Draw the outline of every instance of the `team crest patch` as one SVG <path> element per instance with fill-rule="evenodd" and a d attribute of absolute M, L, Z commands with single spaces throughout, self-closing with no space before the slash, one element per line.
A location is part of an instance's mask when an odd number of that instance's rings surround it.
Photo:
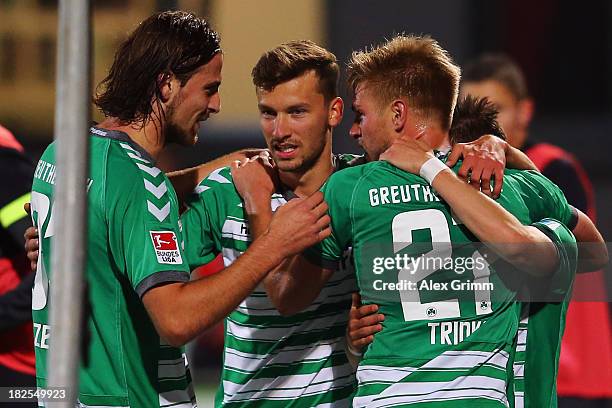
<path fill-rule="evenodd" d="M 179 250 L 175 233 L 171 231 L 151 231 L 150 233 L 158 262 L 165 264 L 181 264 L 183 263 L 181 255 Z"/>

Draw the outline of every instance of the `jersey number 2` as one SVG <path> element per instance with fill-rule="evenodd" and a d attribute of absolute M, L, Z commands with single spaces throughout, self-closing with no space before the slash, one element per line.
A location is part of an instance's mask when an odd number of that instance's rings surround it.
<path fill-rule="evenodd" d="M 398 282 L 406 281 L 419 282 L 436 272 L 439 262 L 426 262 L 430 258 L 447 259 L 452 257 L 452 247 L 449 226 L 445 214 L 441 211 L 434 208 L 401 213 L 395 216 L 392 222 L 392 228 L 394 247 L 394 253 L 400 251 L 413 243 L 413 231 L 427 229 L 431 232 L 432 250 L 423 255 L 420 263 L 416 266 L 400 270 L 398 274 Z M 400 298 L 405 321 L 436 319 L 451 319 L 460 317 L 459 299 L 452 297 L 453 293 L 451 289 L 447 289 L 451 298 L 442 301 L 423 303 L 418 290 L 412 290 L 400 291 Z M 491 313 L 490 290 L 479 290 L 474 292 L 477 316 Z M 475 251 L 472 255 L 473 259 L 480 258 L 480 262 L 475 262 L 475 265 L 485 265 L 482 267 L 473 269 L 474 282 L 487 283 L 490 272 L 489 265 L 479 252 Z"/>
<path fill-rule="evenodd" d="M 42 241 L 46 238 L 53 236 L 54 232 L 54 220 L 52 208 L 49 198 L 44 194 L 37 192 L 32 192 L 31 201 L 32 217 L 39 234 L 39 254 L 37 263 L 37 267 L 34 285 L 32 295 L 32 310 L 41 310 L 45 308 L 48 300 L 49 286 L 49 281 L 43 261 L 44 257 Z M 49 221 L 45 229 L 45 223 L 48 217 Z"/>

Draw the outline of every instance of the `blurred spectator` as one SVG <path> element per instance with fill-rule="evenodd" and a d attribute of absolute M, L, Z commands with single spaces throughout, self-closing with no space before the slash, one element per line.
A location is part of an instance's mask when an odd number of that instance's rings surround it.
<path fill-rule="evenodd" d="M 528 140 L 528 128 L 534 113 L 534 103 L 529 95 L 524 76 L 520 69 L 509 57 L 499 54 L 485 54 L 464 66 L 461 91 L 462 96 L 469 94 L 479 97 L 487 97 L 499 110 L 498 119 L 511 145 L 523 150 L 540 170 L 563 190 L 570 204 L 580 209 L 595 222 L 595 202 L 592 186 L 582 166 L 574 156 L 558 147 L 547 143 L 535 143 Z M 560 358 L 557 390 L 559 397 L 559 407 L 605 407 L 612 397 L 612 332 L 608 304 L 603 302 L 574 302 L 569 305 Z M 578 275 L 574 290 L 586 284 L 599 291 L 605 290 L 603 275 L 598 273 Z"/>
<path fill-rule="evenodd" d="M 29 202 L 33 171 L 33 166 L 23 153 L 23 148 L 8 130 L 0 125 L 0 173 L 3 179 L 0 189 L 0 387 L 30 386 L 35 388 L 35 362 L 33 346 L 31 303 L 34 273 L 30 272 L 29 263 L 26 258 L 23 243 L 23 232 L 32 223 L 23 208 L 25 202 Z"/>

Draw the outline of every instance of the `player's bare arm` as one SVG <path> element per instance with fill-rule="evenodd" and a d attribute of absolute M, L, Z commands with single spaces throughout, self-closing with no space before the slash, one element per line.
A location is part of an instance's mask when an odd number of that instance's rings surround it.
<path fill-rule="evenodd" d="M 333 272 L 334 271 L 314 265 L 299 254 L 285 259 L 264 278 L 263 283 L 268 295 L 281 315 L 292 315 L 308 307 L 318 295 Z M 273 216 L 270 205 L 270 197 L 275 190 L 277 184 L 275 171 L 272 162 L 261 160 L 244 162 L 232 164 L 232 176 L 236 189 L 243 198 L 246 212 L 249 218 L 249 224 L 253 237 L 257 238 L 265 233 L 269 226 Z M 284 240 L 293 240 L 292 234 L 286 233 Z"/>
<path fill-rule="evenodd" d="M 578 223 L 571 229 L 577 241 L 586 245 L 579 245 L 578 273 L 595 271 L 604 267 L 608 262 L 608 252 L 603 238 L 593 222 L 589 219 L 587 215 L 576 209 Z M 411 163 L 409 158 L 410 152 L 401 150 L 408 145 L 400 141 L 385 153 L 385 157 L 389 157 L 391 162 L 395 165 L 407 171 Z M 506 157 L 509 161 L 512 157 L 514 169 L 537 170 L 531 161 L 519 150 L 512 147 L 501 139 L 491 136 L 507 145 Z M 460 150 L 453 150 L 446 164 L 452 166 L 461 157 L 459 153 L 465 152 L 465 146 L 471 143 L 461 144 Z M 480 149 L 470 147 L 471 154 L 479 155 Z M 497 242 L 502 242 L 499 238 Z"/>
<path fill-rule="evenodd" d="M 362 349 L 373 341 L 373 334 L 381 330 L 382 328 L 379 323 L 384 317 L 377 313 L 377 305 L 369 305 L 363 306 L 356 302 L 354 297 L 349 320 L 347 336 L 347 343 L 357 352 L 361 352 Z M 494 136 L 484 136 L 478 139 L 479 143 L 474 142 L 466 143 L 457 143 L 454 147 L 446 164 L 451 167 L 462 157 L 478 157 L 481 153 L 481 148 L 490 151 L 483 142 L 489 137 L 494 138 L 495 143 L 501 143 L 506 145 L 506 156 L 507 164 L 513 168 L 531 170 L 536 170 L 532 162 L 519 150 L 514 148 L 502 140 Z M 583 219 L 582 224 L 585 229 L 589 231 L 589 235 L 594 242 L 596 237 L 591 230 L 586 227 Z M 499 185 L 499 191 L 501 191 L 501 182 Z"/>
<path fill-rule="evenodd" d="M 234 162 L 259 156 L 263 152 L 268 152 L 264 149 L 249 148 L 233 152 L 191 168 L 183 169 L 166 173 L 174 188 L 180 203 L 183 203 L 186 196 L 192 192 L 200 182 L 204 179 L 213 171 L 218 168 L 228 166 Z M 27 229 L 24 233 L 25 244 L 24 244 L 27 256 L 31 263 L 31 270 L 35 271 L 38 258 L 38 231 L 32 226 Z M 29 215 L 30 212 L 30 204 L 28 203 L 23 207 Z"/>
<path fill-rule="evenodd" d="M 559 261 L 555 246 L 549 238 L 536 228 L 522 225 L 517 218 L 494 201 L 477 190 L 470 187 L 460 179 L 447 167 L 435 157 L 429 147 L 421 141 L 412 139 L 398 139 L 391 148 L 381 155 L 381 159 L 389 162 L 408 172 L 423 175 L 422 168 L 427 161 L 429 165 L 436 160 L 439 171 L 431 175 L 429 182 L 439 194 L 451 207 L 457 216 L 469 230 L 498 255 L 518 268 L 536 276 L 547 276 L 556 270 Z"/>
<path fill-rule="evenodd" d="M 306 308 L 318 295 L 333 272 L 332 270 L 315 265 L 302 256 L 292 256 L 284 260 L 268 274 L 264 281 L 265 288 L 272 301 L 281 314 L 292 315 Z M 264 235 L 268 229 L 273 216 L 270 206 L 270 197 L 274 189 L 273 172 L 264 169 L 262 159 L 252 163 L 244 157 L 235 160 L 232 172 L 237 189 L 245 200 L 245 206 L 249 219 L 249 224 L 254 238 Z M 34 227 L 29 227 L 24 234 L 26 252 L 31 264 L 31 270 L 36 270 L 39 249 L 38 232 Z M 295 239 L 288 229 L 282 240 Z M 236 171 L 237 167 L 236 162 L 242 163 L 241 171 Z M 191 174 L 204 171 L 193 168 Z M 252 289 L 236 302 L 237 305 Z M 222 318 L 228 313 L 224 313 L 217 320 Z M 207 167 L 211 170 L 218 166 Z M 234 307 L 228 307 L 229 312 Z M 263 175 L 258 172 L 263 170 Z M 258 155 L 262 152 L 257 150 Z"/>
<path fill-rule="evenodd" d="M 362 305 L 360 295 L 355 292 L 352 296 L 352 303 L 349 315 L 349 319 L 347 329 L 347 346 L 348 356 L 353 360 L 361 354 L 364 347 L 372 342 L 375 334 L 382 330 L 382 323 L 384 320 L 384 315 L 378 312 L 378 305 L 374 304 Z"/>
<path fill-rule="evenodd" d="M 252 243 L 248 250 L 233 264 L 217 274 L 198 280 L 186 283 L 173 283 L 151 289 L 143 297 L 143 302 L 160 336 L 174 346 L 183 345 L 230 313 L 259 283 L 269 271 L 278 265 L 284 258 L 292 255 L 322 240 L 330 234 L 329 221 L 322 193 L 318 192 L 305 199 L 296 199 L 279 209 L 272 219 L 266 232 Z M 291 236 L 290 241 L 285 238 Z"/>
<path fill-rule="evenodd" d="M 246 159 L 257 156 L 265 150 L 252 148 L 247 148 L 221 156 L 212 160 L 191 168 L 183 169 L 167 173 L 167 175 L 173 186 L 180 202 L 183 202 L 185 197 L 193 191 L 199 183 L 209 175 L 213 170 L 223 167 L 228 166 L 235 161 Z"/>
<path fill-rule="evenodd" d="M 39 251 L 38 231 L 33 225 L 25 231 L 24 236 L 25 242 L 24 246 L 27 254 L 28 259 L 30 262 L 30 267 L 32 271 L 36 271 L 36 266 L 38 261 Z"/>
<path fill-rule="evenodd" d="M 580 273 L 597 271 L 605 267 L 609 261 L 609 256 L 606 244 L 601 234 L 587 215 L 578 209 L 574 208 L 578 216 L 576 226 L 571 230 L 576 239 L 581 245 L 578 246 L 579 251 L 577 272 Z"/>
<path fill-rule="evenodd" d="M 506 157 L 507 167 L 510 168 L 520 170 L 530 170 L 539 171 L 535 165 L 527 155 L 519 149 L 512 146 L 508 143 L 506 143 Z"/>
<path fill-rule="evenodd" d="M 594 271 L 600 269 L 608 263 L 608 251 L 602 236 L 589 218 L 585 214 L 578 210 L 576 210 L 578 214 L 578 221 L 572 232 L 573 232 L 579 242 L 593 243 L 584 246 L 580 251 L 578 272 L 585 272 Z M 385 317 L 377 312 L 377 305 L 372 304 L 364 306 L 361 305 L 357 294 L 355 294 L 353 300 L 349 321 L 347 335 L 347 342 L 355 353 L 359 353 L 367 345 L 373 341 L 373 334 L 381 330 L 382 328 L 379 323 Z"/>

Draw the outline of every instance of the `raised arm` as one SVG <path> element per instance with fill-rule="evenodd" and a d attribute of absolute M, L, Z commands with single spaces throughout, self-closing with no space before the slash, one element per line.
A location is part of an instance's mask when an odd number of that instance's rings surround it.
<path fill-rule="evenodd" d="M 521 225 L 519 220 L 494 201 L 462 181 L 445 165 L 435 157 L 426 144 L 417 140 L 403 140 L 399 140 L 380 158 L 386 160 L 402 169 L 426 178 L 438 193 L 450 206 L 456 215 L 472 233 L 501 257 L 520 269 L 538 276 L 546 276 L 554 272 L 558 265 L 558 258 L 555 246 L 549 238 L 535 227 Z"/>
<path fill-rule="evenodd" d="M 291 256 L 329 236 L 329 217 L 325 216 L 326 208 L 321 192 L 317 192 L 307 199 L 294 200 L 278 210 L 264 233 L 252 243 L 248 250 L 231 265 L 218 273 L 198 280 L 185 283 L 172 283 L 152 288 L 143 295 L 142 300 L 160 336 L 172 345 L 181 346 L 228 315 L 258 285 L 268 272 L 278 265 L 286 257 Z"/>
<path fill-rule="evenodd" d="M 255 149 L 249 148 L 230 153 L 194 167 L 179 170 L 167 173 L 167 175 L 171 182 L 176 192 L 178 198 L 180 202 L 184 202 L 185 198 L 195 189 L 197 185 L 213 171 L 219 168 L 228 166 L 234 162 L 259 155 L 264 149 Z"/>
<path fill-rule="evenodd" d="M 580 273 L 596 271 L 606 266 L 609 261 L 609 256 L 606 244 L 603 237 L 588 216 L 578 209 L 574 208 L 577 218 L 576 225 L 572 228 L 572 232 L 580 244 L 578 247 L 579 252 L 578 261 L 578 272 Z"/>
<path fill-rule="evenodd" d="M 292 315 L 306 308 L 314 301 L 329 278 L 333 271 L 314 264 L 301 255 L 297 254 L 284 260 L 265 277 L 263 281 L 266 293 L 281 315 Z M 269 226 L 273 216 L 270 204 L 270 198 L 276 187 L 276 181 L 275 170 L 270 162 L 259 160 L 232 165 L 232 176 L 236 187 L 243 198 L 245 209 L 248 215 L 250 232 L 253 238 L 257 239 L 265 233 Z M 289 241 L 294 238 L 290 234 L 286 234 L 285 239 Z"/>

